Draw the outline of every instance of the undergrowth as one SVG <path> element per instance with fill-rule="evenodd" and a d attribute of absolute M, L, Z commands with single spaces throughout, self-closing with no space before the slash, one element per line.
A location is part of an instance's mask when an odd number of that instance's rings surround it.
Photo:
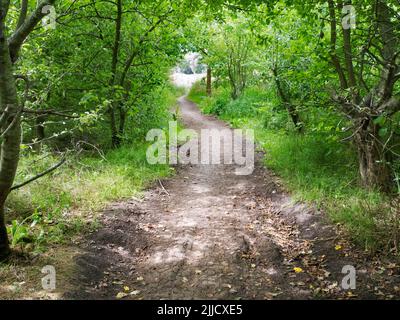
<path fill-rule="evenodd" d="M 12 247 L 35 252 L 44 252 L 48 245 L 69 242 L 72 236 L 82 234 L 85 230 L 97 227 L 96 212 L 102 209 L 111 201 L 135 196 L 150 183 L 159 178 L 168 176 L 173 170 L 167 165 L 149 165 L 146 158 L 146 151 L 149 145 L 145 140 L 146 132 L 152 128 L 167 128 L 169 120 L 173 120 L 172 112 L 176 103 L 176 98 L 182 94 L 182 89 L 168 87 L 158 93 L 153 100 L 142 106 L 142 110 L 130 115 L 143 124 L 140 128 L 135 126 L 128 128 L 124 140 L 124 145 L 117 149 L 104 151 L 92 144 L 80 144 L 80 150 L 74 150 L 68 153 L 66 164 L 52 173 L 11 193 L 6 204 L 6 215 L 8 232 Z M 60 158 L 50 146 L 43 146 L 40 152 L 35 152 L 27 148 L 23 150 L 18 173 L 15 184 L 25 181 L 55 164 Z M 108 132 L 103 130 L 99 135 L 100 142 Z"/>

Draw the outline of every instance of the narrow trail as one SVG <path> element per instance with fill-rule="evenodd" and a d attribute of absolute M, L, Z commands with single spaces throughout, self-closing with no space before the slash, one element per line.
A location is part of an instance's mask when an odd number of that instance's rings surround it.
<path fill-rule="evenodd" d="M 324 222 L 323 214 L 312 208 L 293 203 L 288 195 L 281 191 L 276 178 L 262 166 L 263 155 L 259 152 L 256 156 L 255 170 L 252 175 L 244 176 L 235 175 L 236 165 L 190 165 L 177 167 L 177 175 L 146 192 L 143 200 L 132 200 L 113 204 L 102 216 L 103 228 L 87 237 L 81 254 L 76 260 L 78 270 L 71 281 L 75 284 L 75 289 L 65 294 L 65 298 L 102 299 L 113 299 L 128 286 L 126 299 L 281 299 L 344 298 L 354 296 L 358 298 L 373 298 L 376 283 L 372 283 L 368 276 L 368 262 L 353 254 L 356 250 L 338 238 L 332 226 Z M 201 114 L 196 105 L 183 97 L 179 99 L 182 120 L 187 128 L 198 130 L 205 128 L 230 129 L 226 124 L 212 117 Z M 357 288 L 350 293 L 341 289 L 342 269 L 346 265 L 353 265 L 358 269 Z M 344 248 L 339 250 L 336 244 L 340 242 Z"/>

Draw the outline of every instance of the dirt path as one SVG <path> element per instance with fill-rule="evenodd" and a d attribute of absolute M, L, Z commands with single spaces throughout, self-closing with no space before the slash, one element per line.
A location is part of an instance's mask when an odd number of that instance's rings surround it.
<path fill-rule="evenodd" d="M 236 165 L 202 165 L 184 166 L 177 168 L 177 175 L 148 191 L 143 200 L 133 200 L 114 204 L 103 215 L 104 228 L 89 236 L 77 261 L 78 269 L 73 281 L 76 285 L 76 290 L 65 294 L 65 298 L 115 298 L 119 292 L 124 292 L 124 286 L 128 287 L 126 299 L 229 299 L 352 298 L 374 298 L 381 289 L 381 279 L 370 279 L 375 266 L 360 255 L 347 243 L 339 239 L 332 227 L 324 223 L 323 215 L 318 211 L 300 204 L 293 204 L 289 196 L 281 191 L 274 177 L 262 167 L 262 154 L 257 154 L 254 174 L 247 176 L 237 176 L 234 172 Z M 181 115 L 186 127 L 198 130 L 204 128 L 227 129 L 226 124 L 211 117 L 202 115 L 193 103 L 180 98 Z M 353 265 L 357 270 L 357 290 L 345 291 L 341 289 L 342 269 L 346 265 Z"/>

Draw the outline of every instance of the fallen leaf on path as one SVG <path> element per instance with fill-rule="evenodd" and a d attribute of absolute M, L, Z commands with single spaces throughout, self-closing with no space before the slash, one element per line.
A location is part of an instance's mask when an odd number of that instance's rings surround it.
<path fill-rule="evenodd" d="M 299 267 L 295 267 L 293 270 L 297 273 L 302 273 L 303 271 L 303 269 Z"/>
<path fill-rule="evenodd" d="M 347 294 L 347 298 L 348 297 L 350 298 L 357 297 L 357 295 L 352 293 L 350 290 Z"/>
<path fill-rule="evenodd" d="M 325 270 L 324 275 L 327 279 L 331 274 L 330 272 L 326 271 Z"/>
<path fill-rule="evenodd" d="M 128 294 L 123 292 L 119 292 L 116 296 L 117 299 L 122 299 L 128 296 Z"/>
<path fill-rule="evenodd" d="M 265 299 L 273 299 L 273 298 L 278 296 L 282 293 L 268 292 L 266 293 L 265 294 Z"/>
<path fill-rule="evenodd" d="M 331 290 L 335 289 L 338 285 L 338 284 L 339 283 L 335 282 L 333 283 L 327 287 L 329 288 L 327 289 Z"/>
<path fill-rule="evenodd" d="M 140 291 L 139 290 L 135 290 L 131 292 L 130 295 L 136 295 L 140 294 Z"/>

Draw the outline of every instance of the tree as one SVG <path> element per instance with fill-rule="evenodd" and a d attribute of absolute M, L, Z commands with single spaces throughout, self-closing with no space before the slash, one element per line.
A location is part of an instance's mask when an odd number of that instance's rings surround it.
<path fill-rule="evenodd" d="M 17 61 L 22 46 L 28 37 L 33 31 L 37 24 L 48 14 L 47 7 L 54 4 L 55 0 L 43 0 L 35 7 L 28 16 L 28 0 L 21 1 L 18 20 L 13 32 L 10 32 L 12 26 L 12 22 L 9 16 L 11 9 L 10 0 L 0 1 L 0 100 L 1 120 L 0 122 L 1 128 L 0 181 L 0 260 L 9 254 L 9 246 L 5 224 L 4 209 L 5 202 L 13 185 L 18 165 L 21 139 L 21 116 L 23 106 L 18 98 L 17 91 L 17 76 L 14 72 L 14 66 Z"/>
<path fill-rule="evenodd" d="M 333 98 L 353 124 L 353 132 L 352 137 L 358 153 L 360 175 L 363 185 L 368 188 L 378 188 L 382 190 L 389 190 L 393 182 L 389 166 L 389 148 L 392 138 L 383 125 L 383 119 L 392 116 L 400 110 L 400 97 L 395 87 L 400 77 L 400 68 L 399 25 L 395 23 L 399 8 L 398 4 L 391 1 L 376 0 L 371 3 L 360 1 L 354 4 L 360 19 L 365 19 L 362 26 L 356 34 L 346 20 L 352 7 L 344 7 L 352 5 L 352 1 L 329 0 L 330 38 L 330 51 L 331 61 L 336 71 L 340 84 L 340 89 L 333 93 Z"/>
<path fill-rule="evenodd" d="M 128 112 L 133 106 L 127 106 L 128 101 L 132 102 L 131 96 L 135 94 L 139 97 L 151 92 L 154 87 L 160 84 L 160 74 L 165 75 L 171 66 L 181 54 L 179 50 L 179 28 L 191 13 L 187 11 L 188 5 L 183 1 L 171 1 L 167 0 L 134 2 L 123 0 L 117 0 L 116 2 L 104 1 L 90 1 L 86 10 L 82 12 L 82 16 L 90 19 L 90 31 L 84 34 L 93 41 L 100 43 L 106 50 L 106 57 L 102 57 L 109 61 L 108 70 L 103 73 L 109 78 L 106 92 L 96 93 L 102 96 L 104 100 L 108 100 L 107 112 L 111 134 L 111 143 L 113 147 L 118 147 L 123 137 Z M 142 80 L 140 86 L 135 85 L 131 78 L 135 75 Z M 93 64 L 98 72 L 106 69 L 98 64 Z"/>
<path fill-rule="evenodd" d="M 227 68 L 228 76 L 231 87 L 231 96 L 233 100 L 235 100 L 242 95 L 246 87 L 247 82 L 249 73 L 249 69 L 247 64 L 249 57 L 249 53 L 251 49 L 251 43 L 250 36 L 241 30 L 235 30 L 233 37 L 228 37 L 228 33 L 225 33 L 226 38 L 226 42 L 225 42 L 227 50 Z"/>
<path fill-rule="evenodd" d="M 323 40 L 325 53 L 320 55 L 322 60 L 329 59 L 331 68 L 335 70 L 339 84 L 335 87 L 329 79 L 332 101 L 337 105 L 338 109 L 352 124 L 352 132 L 351 136 L 358 153 L 359 170 L 362 185 L 367 188 L 376 188 L 387 191 L 391 189 L 393 182 L 390 166 L 393 155 L 394 142 L 397 136 L 396 130 L 390 129 L 388 125 L 400 110 L 400 100 L 398 87 L 400 58 L 399 37 L 400 26 L 397 22 L 399 14 L 399 3 L 395 1 L 376 0 L 372 1 L 328 0 L 323 3 L 312 0 L 305 1 L 293 0 L 281 1 L 272 0 L 264 2 L 269 10 L 280 8 L 285 4 L 296 8 L 303 18 L 312 20 L 318 17 L 323 21 L 327 21 L 330 37 L 324 37 L 325 27 L 321 31 L 320 36 Z M 355 13 L 357 17 L 357 27 L 353 22 Z M 274 19 L 276 15 L 268 18 Z"/>
<path fill-rule="evenodd" d="M 255 53 L 256 54 L 254 38 L 251 33 L 247 20 L 243 15 L 236 18 L 231 18 L 221 23 L 214 22 L 209 28 L 208 36 L 210 37 L 206 50 L 207 55 L 204 58 L 204 62 L 209 66 L 208 77 L 211 77 L 211 68 L 217 77 L 227 80 L 230 86 L 232 99 L 235 100 L 240 97 L 243 93 L 256 63 Z"/>

